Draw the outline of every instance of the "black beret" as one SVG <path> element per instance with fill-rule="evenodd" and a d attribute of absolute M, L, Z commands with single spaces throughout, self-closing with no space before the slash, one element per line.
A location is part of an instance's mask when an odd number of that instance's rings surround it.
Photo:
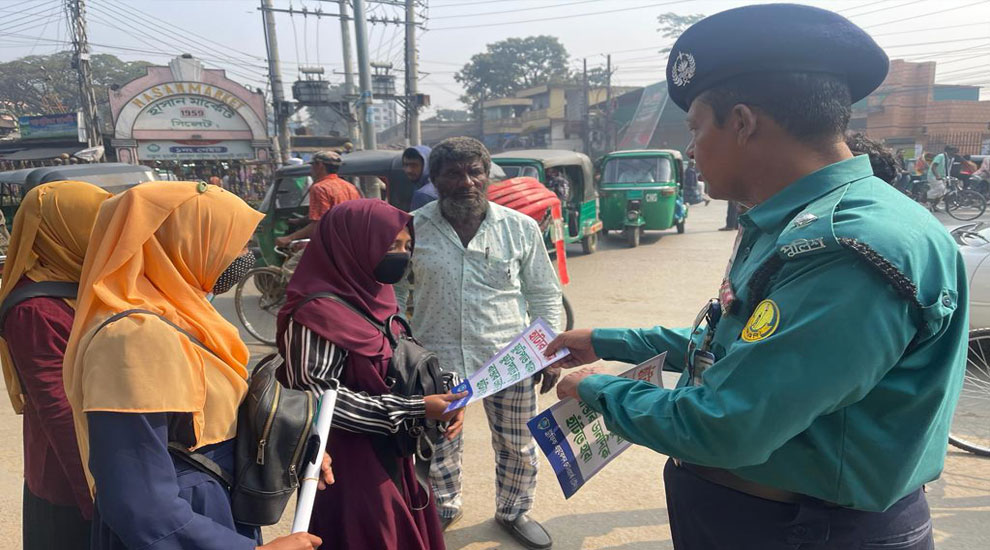
<path fill-rule="evenodd" d="M 721 12 L 706 18 L 688 28 L 673 45 L 667 62 L 666 75 L 669 97 L 686 112 L 698 94 L 729 78 L 745 74 L 768 72 L 820 72 L 845 77 L 854 102 L 866 97 L 882 83 L 889 69 L 889 60 L 885 53 L 865 31 L 837 13 L 809 6 L 793 4 L 765 4 L 746 6 Z"/>

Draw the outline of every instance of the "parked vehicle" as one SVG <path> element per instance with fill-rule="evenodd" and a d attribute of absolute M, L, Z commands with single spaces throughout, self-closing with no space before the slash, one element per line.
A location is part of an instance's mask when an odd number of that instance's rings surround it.
<path fill-rule="evenodd" d="M 9 224 L 13 221 L 14 214 L 25 194 L 31 189 L 41 184 L 56 181 L 71 180 L 84 181 L 103 188 L 112 193 L 118 193 L 143 182 L 154 181 L 158 179 L 153 169 L 145 166 L 120 163 L 96 163 L 42 167 L 0 172 L 0 206 Z"/>
<path fill-rule="evenodd" d="M 564 223 L 564 241 L 568 244 L 581 242 L 583 251 L 587 254 L 593 253 L 597 248 L 598 239 L 602 226 L 599 216 L 599 204 L 597 191 L 594 182 L 594 170 L 592 161 L 584 154 L 563 150 L 544 150 L 519 150 L 500 153 L 493 156 L 493 162 L 502 168 L 508 178 L 525 177 L 534 178 L 546 186 L 549 182 L 548 170 L 554 168 L 560 170 L 563 177 L 568 180 L 570 188 L 570 201 L 561 204 Z"/>
<path fill-rule="evenodd" d="M 970 223 L 953 229 L 952 234 L 959 245 L 966 267 L 970 290 L 970 325 L 968 361 L 962 389 L 950 432 L 950 442 L 953 446 L 984 456 L 990 456 L 990 228 L 982 223 Z"/>
<path fill-rule="evenodd" d="M 601 194 L 602 219 L 606 236 L 611 231 L 621 231 L 630 246 L 635 247 L 639 245 L 641 233 L 645 230 L 665 230 L 675 226 L 678 233 L 684 233 L 688 209 L 683 199 L 683 160 L 680 152 L 673 150 L 631 150 L 614 152 L 604 156 L 601 161 L 599 189 Z"/>

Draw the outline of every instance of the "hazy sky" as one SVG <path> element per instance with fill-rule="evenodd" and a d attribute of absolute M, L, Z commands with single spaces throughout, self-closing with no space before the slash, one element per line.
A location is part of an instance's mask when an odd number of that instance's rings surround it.
<path fill-rule="evenodd" d="M 420 91 L 432 95 L 434 107 L 459 108 L 460 88 L 452 75 L 473 55 L 497 40 L 540 34 L 556 35 L 567 48 L 577 69 L 585 56 L 590 67 L 605 64 L 604 53 L 613 53 L 616 85 L 642 85 L 662 80 L 666 57 L 657 51 L 671 42 L 657 32 L 658 13 L 709 14 L 754 2 L 727 0 L 662 1 L 622 0 L 435 0 L 422 10 L 427 30 L 420 35 Z M 87 0 L 89 35 L 95 52 L 112 53 L 124 59 L 163 63 L 180 53 L 191 53 L 213 67 L 225 68 L 234 80 L 265 88 L 267 70 L 259 0 Z M 938 62 L 937 82 L 984 85 L 983 99 L 990 99 L 990 0 L 836 0 L 801 2 L 838 11 L 867 30 L 892 58 Z M 0 0 L 0 61 L 31 54 L 46 54 L 68 46 L 62 0 Z M 288 95 L 300 65 L 323 65 L 332 81 L 340 82 L 341 56 L 339 25 L 337 18 L 276 14 L 276 25 Z M 373 61 L 392 61 L 401 72 L 404 40 L 401 26 L 374 24 L 369 25 L 369 47 Z M 337 1 L 303 0 L 273 0 L 276 8 L 317 9 L 336 14 Z M 403 17 L 403 8 L 369 2 L 369 15 L 388 18 Z"/>

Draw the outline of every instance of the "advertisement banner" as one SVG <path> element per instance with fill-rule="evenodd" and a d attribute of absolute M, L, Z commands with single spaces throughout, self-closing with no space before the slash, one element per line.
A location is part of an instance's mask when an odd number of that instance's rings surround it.
<path fill-rule="evenodd" d="M 618 150 L 639 149 L 648 149 L 668 99 L 666 82 L 661 82 L 645 87 L 640 102 L 633 118 L 627 127 L 618 146 Z"/>
<path fill-rule="evenodd" d="M 250 160 L 255 158 L 255 151 L 249 140 L 200 140 L 178 141 L 160 141 L 138 141 L 138 160 Z"/>
<path fill-rule="evenodd" d="M 548 459 L 566 498 L 573 496 L 586 482 L 632 444 L 609 431 L 600 415 L 583 401 L 567 398 L 556 403 L 529 421 L 528 426 L 542 451 Z M 661 375 L 666 353 L 654 357 L 620 375 L 625 378 L 638 380 L 663 387 Z"/>
<path fill-rule="evenodd" d="M 466 380 L 453 389 L 452 393 L 468 392 L 468 396 L 452 403 L 447 407 L 446 411 L 458 409 L 498 392 L 530 377 L 550 365 L 569 355 L 570 351 L 565 347 L 549 358 L 544 357 L 543 352 L 556 335 L 550 326 L 542 319 L 537 319 L 521 334 Z"/>
<path fill-rule="evenodd" d="M 22 140 L 79 140 L 79 114 L 74 112 L 34 116 L 21 116 L 18 120 Z"/>

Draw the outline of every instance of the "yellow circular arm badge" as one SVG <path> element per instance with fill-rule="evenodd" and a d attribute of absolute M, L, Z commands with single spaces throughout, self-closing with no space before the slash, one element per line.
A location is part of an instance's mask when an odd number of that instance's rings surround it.
<path fill-rule="evenodd" d="M 779 325 L 780 317 L 780 312 L 778 306 L 774 301 L 767 299 L 758 304 L 754 312 L 747 322 L 742 331 L 741 338 L 747 342 L 755 342 L 765 339 L 774 334 Z"/>

